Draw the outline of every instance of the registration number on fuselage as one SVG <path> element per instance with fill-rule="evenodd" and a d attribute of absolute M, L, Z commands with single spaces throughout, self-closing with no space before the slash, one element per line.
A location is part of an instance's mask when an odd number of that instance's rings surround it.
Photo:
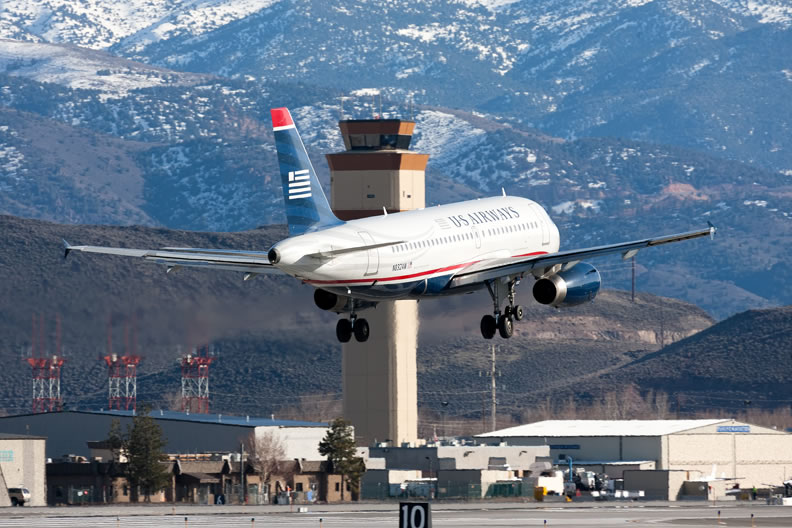
<path fill-rule="evenodd" d="M 412 267 L 412 262 L 404 262 L 402 263 L 393 264 L 392 268 L 393 270 L 394 271 L 400 271 L 408 269 Z"/>

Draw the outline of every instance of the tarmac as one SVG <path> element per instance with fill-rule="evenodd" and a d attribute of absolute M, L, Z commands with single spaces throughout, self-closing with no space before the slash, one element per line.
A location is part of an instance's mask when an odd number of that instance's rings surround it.
<path fill-rule="evenodd" d="M 792 527 L 792 507 L 772 506 L 760 502 L 738 503 L 645 502 L 548 504 L 532 502 L 461 503 L 435 502 L 431 505 L 431 527 L 475 527 L 504 528 L 532 526 L 555 527 L 674 527 Z M 0 527 L 86 527 L 91 528 L 154 527 L 278 527 L 311 528 L 387 526 L 399 527 L 399 503 L 363 503 L 336 505 L 310 505 L 302 512 L 298 506 L 265 506 L 121 505 L 0 508 Z"/>

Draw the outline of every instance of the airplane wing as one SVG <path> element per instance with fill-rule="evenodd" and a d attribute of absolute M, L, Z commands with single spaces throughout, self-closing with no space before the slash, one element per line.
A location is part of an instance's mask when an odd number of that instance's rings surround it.
<path fill-rule="evenodd" d="M 451 279 L 450 288 L 460 287 L 508 276 L 521 276 L 530 272 L 539 276 L 549 272 L 557 265 L 561 265 L 561 269 L 565 270 L 571 268 L 583 260 L 603 256 L 615 254 L 621 254 L 623 259 L 628 259 L 634 256 L 641 249 L 708 236 L 714 237 L 716 228 L 710 224 L 709 228 L 700 230 L 622 243 L 575 250 L 570 250 L 547 254 L 531 254 L 518 257 L 481 260 L 463 269 Z"/>
<path fill-rule="evenodd" d="M 73 246 L 64 240 L 65 251 L 64 259 L 73 251 L 116 255 L 141 258 L 148 261 L 168 266 L 168 271 L 181 267 L 199 267 L 242 272 L 246 273 L 246 280 L 258 274 L 275 273 L 281 272 L 269 263 L 266 252 L 237 250 L 229 250 L 190 248 L 164 248 L 155 250 L 118 248 L 98 246 Z"/>

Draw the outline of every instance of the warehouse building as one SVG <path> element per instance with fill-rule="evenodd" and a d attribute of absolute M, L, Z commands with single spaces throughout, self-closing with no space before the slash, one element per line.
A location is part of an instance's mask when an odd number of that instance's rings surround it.
<path fill-rule="evenodd" d="M 792 477 L 792 435 L 785 432 L 727 419 L 706 419 L 702 420 L 549 420 L 486 433 L 476 437 L 481 442 L 531 446 L 547 445 L 554 460 L 558 462 L 572 458 L 574 465 L 594 468 L 607 467 L 611 477 L 625 477 L 625 489 L 630 488 L 630 479 L 641 479 L 641 487 L 646 489 L 651 470 L 664 485 L 653 485 L 657 498 L 677 499 L 689 486 L 684 482 L 726 482 L 744 489 L 782 483 Z M 718 486 L 703 486 L 704 490 L 712 487 L 717 490 Z"/>
<path fill-rule="evenodd" d="M 396 447 L 384 446 L 368 448 L 367 469 L 362 482 L 362 495 L 364 499 L 382 499 L 401 496 L 409 489 L 417 495 L 429 497 L 473 499 L 491 496 L 495 487 L 502 483 L 513 484 L 537 471 L 537 462 L 541 462 L 541 467 L 545 467 L 550 460 L 548 446 L 526 447 L 522 446 L 455 445 L 432 445 L 419 447 Z"/>
<path fill-rule="evenodd" d="M 283 442 L 287 459 L 321 460 L 325 458 L 318 453 L 318 444 L 327 432 L 327 423 L 231 416 L 219 414 L 195 414 L 157 410 L 150 413 L 160 427 L 167 442 L 164 450 L 169 453 L 237 452 L 240 448 L 240 443 L 252 433 L 259 435 L 271 432 Z M 87 442 L 107 439 L 112 420 L 118 419 L 123 432 L 133 423 L 134 411 L 113 411 L 68 411 L 0 417 L 0 433 L 41 435 L 48 438 L 46 445 L 46 458 L 58 459 L 68 455 L 91 456 Z"/>

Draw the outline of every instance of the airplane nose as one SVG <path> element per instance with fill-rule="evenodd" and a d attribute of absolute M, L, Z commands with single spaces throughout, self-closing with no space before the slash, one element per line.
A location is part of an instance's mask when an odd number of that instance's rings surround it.
<path fill-rule="evenodd" d="M 274 265 L 281 261 L 281 257 L 280 252 L 275 248 L 274 247 L 269 250 L 268 255 L 268 259 L 270 263 L 270 264 Z"/>

